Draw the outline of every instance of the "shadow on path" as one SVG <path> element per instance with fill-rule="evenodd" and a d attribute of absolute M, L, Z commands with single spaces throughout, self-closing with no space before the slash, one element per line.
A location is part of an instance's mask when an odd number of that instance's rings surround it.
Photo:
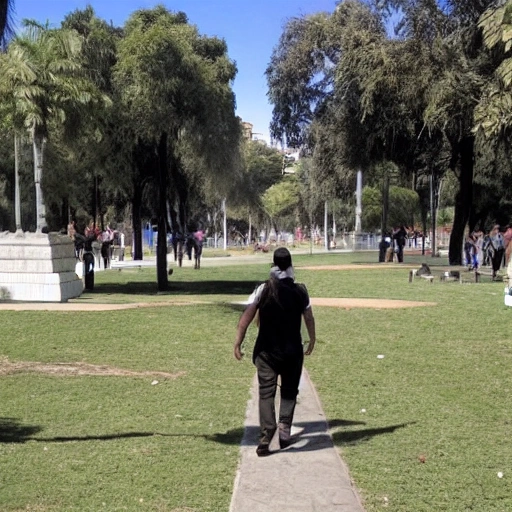
<path fill-rule="evenodd" d="M 317 422 L 300 422 L 294 423 L 294 427 L 299 430 L 299 434 L 295 434 L 295 443 L 290 446 L 290 449 L 302 451 L 311 451 L 324 449 L 333 445 L 351 445 L 367 441 L 375 436 L 393 433 L 397 430 L 413 424 L 416 422 L 405 423 L 378 428 L 336 431 L 330 434 L 325 431 L 325 421 L 319 421 Z M 259 434 L 259 426 L 254 425 L 250 425 L 243 428 L 234 429 L 223 433 L 219 433 L 208 436 L 206 438 L 213 441 L 225 444 L 240 444 L 240 441 L 244 435 L 243 444 L 247 446 L 257 446 Z M 366 425 L 366 422 L 338 419 L 328 421 L 329 431 L 342 427 L 351 427 L 355 426 Z"/>

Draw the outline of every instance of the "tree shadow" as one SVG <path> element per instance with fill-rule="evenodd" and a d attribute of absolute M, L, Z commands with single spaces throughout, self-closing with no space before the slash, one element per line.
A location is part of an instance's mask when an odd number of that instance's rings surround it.
<path fill-rule="evenodd" d="M 30 439 L 30 440 L 38 442 L 44 442 L 48 443 L 53 442 L 59 443 L 83 441 L 93 441 L 97 440 L 102 441 L 108 441 L 112 440 L 136 438 L 151 437 L 183 437 L 204 438 L 206 435 L 198 434 L 171 434 L 156 432 L 127 432 L 123 433 L 108 434 L 96 435 L 72 436 L 59 436 L 44 438 L 39 437 Z"/>
<path fill-rule="evenodd" d="M 160 296 L 168 294 L 172 295 L 176 294 L 185 295 L 250 295 L 259 283 L 255 281 L 225 280 L 220 280 L 216 281 L 177 281 L 169 283 L 169 288 L 167 292 L 158 292 L 155 282 L 142 282 L 132 281 L 120 284 L 112 283 L 104 283 L 96 284 L 92 293 L 93 295 L 112 294 L 119 294 Z"/>
<path fill-rule="evenodd" d="M 238 427 L 240 428 L 233 429 L 223 433 L 216 433 L 208 435 L 204 438 L 210 441 L 227 445 L 237 445 L 241 444 L 242 440 L 247 429 L 243 427 Z M 250 436 L 251 438 L 258 435 L 259 427 L 255 427 L 249 426 L 248 429 L 251 430 Z M 251 431 L 255 428 L 255 432 Z"/>
<path fill-rule="evenodd" d="M 337 445 L 352 445 L 368 441 L 372 438 L 379 435 L 394 433 L 395 431 L 417 423 L 415 422 L 409 422 L 385 427 L 357 430 L 333 432 L 332 436 L 333 442 Z"/>
<path fill-rule="evenodd" d="M 145 432 L 130 432 L 95 435 L 72 436 L 34 437 L 44 428 L 37 425 L 25 425 L 13 418 L 0 418 L 0 443 L 24 443 L 30 441 L 50 443 L 58 443 L 88 441 L 105 441 L 149 437 L 181 437 L 200 438 L 209 441 L 229 445 L 254 446 L 258 445 L 259 425 L 251 425 L 232 429 L 222 433 L 205 434 Z M 405 423 L 378 428 L 355 430 L 345 430 L 328 433 L 335 428 L 365 425 L 365 422 L 337 419 L 329 421 L 329 430 L 326 430 L 326 421 L 304 422 L 294 423 L 294 427 L 299 429 L 298 433 L 294 435 L 294 443 L 288 449 L 304 452 L 331 448 L 335 445 L 353 445 L 358 443 L 365 442 L 378 435 L 390 434 L 415 422 Z"/>
<path fill-rule="evenodd" d="M 94 435 L 72 436 L 36 437 L 36 435 L 44 430 L 42 426 L 36 425 L 25 425 L 14 418 L 0 418 L 0 443 L 23 443 L 31 441 L 49 443 L 53 442 L 58 443 L 85 441 L 93 441 L 97 440 L 104 441 L 135 438 L 150 437 L 185 437 L 209 439 L 211 436 L 203 434 L 196 434 L 178 433 L 174 434 L 155 432 L 130 432 Z"/>
<path fill-rule="evenodd" d="M 0 418 L 0 443 L 23 443 L 32 439 L 32 436 L 43 430 L 42 427 L 34 425 L 24 425 L 14 418 Z"/>
<path fill-rule="evenodd" d="M 352 445 L 367 441 L 374 437 L 381 435 L 390 434 L 413 423 L 405 423 L 378 428 L 355 430 L 347 430 L 332 432 L 328 432 L 322 428 L 325 422 L 315 422 L 314 424 L 306 423 L 303 425 L 304 429 L 296 439 L 289 449 L 302 452 L 317 451 L 332 448 L 335 446 Z M 335 420 L 329 425 L 339 421 L 341 426 L 346 426 L 364 425 L 364 422 L 348 422 L 348 425 L 342 420 Z"/>

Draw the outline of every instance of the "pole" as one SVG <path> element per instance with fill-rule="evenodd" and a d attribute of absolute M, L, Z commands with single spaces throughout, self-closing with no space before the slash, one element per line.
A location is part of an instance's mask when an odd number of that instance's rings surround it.
<path fill-rule="evenodd" d="M 227 249 L 227 225 L 226 206 L 226 198 L 224 198 L 222 202 L 223 214 L 223 221 L 224 241 L 224 251 L 228 250 Z"/>
<path fill-rule="evenodd" d="M 333 204 L 332 219 L 332 240 L 335 241 L 336 237 L 336 232 L 337 234 L 336 228 L 335 211 L 334 206 Z"/>
<path fill-rule="evenodd" d="M 357 173 L 356 192 L 356 209 L 355 230 L 356 234 L 361 234 L 361 226 L 362 204 L 362 171 L 358 169 Z"/>
<path fill-rule="evenodd" d="M 250 213 L 249 215 L 249 224 L 248 235 L 247 244 L 245 245 L 249 246 L 251 244 L 252 236 L 252 221 Z"/>
<path fill-rule="evenodd" d="M 328 202 L 326 199 L 324 206 L 324 231 L 325 249 L 329 251 L 329 246 L 328 225 Z"/>

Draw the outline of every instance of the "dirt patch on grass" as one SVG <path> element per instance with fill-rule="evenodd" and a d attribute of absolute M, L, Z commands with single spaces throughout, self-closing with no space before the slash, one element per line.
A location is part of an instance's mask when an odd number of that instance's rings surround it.
<path fill-rule="evenodd" d="M 0 303 L 0 310 L 29 311 L 71 311 L 69 312 L 107 311 L 155 307 L 186 306 L 201 304 L 211 304 L 206 301 L 176 302 L 168 302 L 113 304 L 87 303 Z M 434 302 L 428 302 L 382 299 L 358 298 L 322 298 L 316 297 L 311 299 L 311 303 L 316 306 L 336 307 L 348 309 L 355 308 L 394 309 L 438 305 Z"/>
<path fill-rule="evenodd" d="M 323 270 L 321 271 L 330 270 L 366 270 L 371 269 L 380 270 L 384 268 L 399 270 L 400 269 L 414 269 L 419 267 L 419 265 L 407 265 L 403 264 L 383 263 L 379 263 L 375 264 L 354 264 L 332 265 L 306 266 L 298 266 L 294 268 L 304 270 Z"/>
<path fill-rule="evenodd" d="M 185 375 L 185 372 L 172 373 L 156 371 L 148 371 L 140 372 L 123 369 L 105 365 L 97 365 L 86 363 L 60 363 L 20 362 L 11 362 L 6 359 L 0 359 L 0 376 L 9 375 L 20 373 L 42 373 L 57 376 L 110 376 L 133 377 L 152 377 L 173 380 Z"/>
<path fill-rule="evenodd" d="M 377 299 L 362 298 L 311 298 L 311 304 L 314 306 L 334 307 L 347 309 L 358 308 L 383 309 L 394 309 L 418 307 L 431 306 L 435 306 L 438 304 L 434 302 L 408 301 L 404 300 Z"/>
<path fill-rule="evenodd" d="M 0 303 L 0 310 L 25 311 L 74 311 L 78 312 L 83 311 L 110 311 L 153 307 L 176 306 L 187 306 L 199 304 L 208 304 L 208 302 L 194 301 L 170 301 L 168 302 L 155 302 L 135 303 L 117 304 L 95 303 L 76 302 L 56 303 L 21 303 L 12 302 Z"/>

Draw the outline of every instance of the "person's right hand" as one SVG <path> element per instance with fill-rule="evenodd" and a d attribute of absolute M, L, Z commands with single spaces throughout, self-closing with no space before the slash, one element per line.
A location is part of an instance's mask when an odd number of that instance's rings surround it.
<path fill-rule="evenodd" d="M 313 350 L 315 345 L 315 341 L 309 341 L 308 345 L 307 346 L 305 351 L 305 355 L 309 355 L 311 354 Z"/>
<path fill-rule="evenodd" d="M 235 344 L 234 347 L 234 356 L 238 361 L 242 360 L 243 356 L 243 354 L 241 350 L 241 346 L 237 344 Z"/>

